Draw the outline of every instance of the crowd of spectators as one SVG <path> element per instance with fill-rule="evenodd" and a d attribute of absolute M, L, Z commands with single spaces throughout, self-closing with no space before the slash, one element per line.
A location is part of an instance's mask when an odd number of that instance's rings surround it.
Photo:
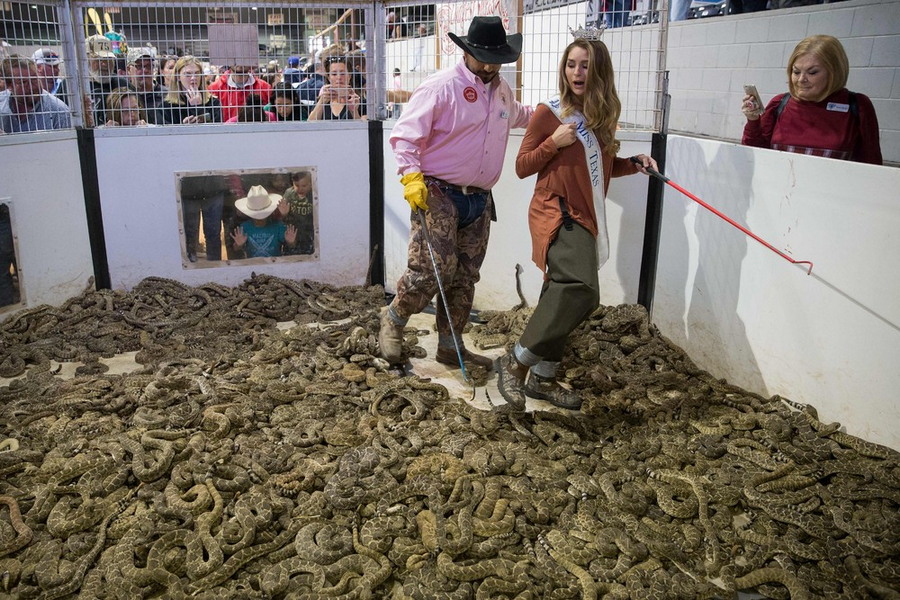
<path fill-rule="evenodd" d="M 129 48 L 122 34 L 95 34 L 85 40 L 86 69 L 85 74 L 84 120 L 87 126 L 155 126 L 159 125 L 340 119 L 366 119 L 364 51 L 334 44 L 309 57 L 289 56 L 282 69 L 276 59 L 264 64 L 213 65 L 199 57 L 159 53 L 151 44 Z M 61 69 L 65 61 L 53 48 L 39 48 L 30 57 L 12 53 L 0 62 L 0 124 L 3 134 L 67 128 L 72 127 L 73 91 Z"/>

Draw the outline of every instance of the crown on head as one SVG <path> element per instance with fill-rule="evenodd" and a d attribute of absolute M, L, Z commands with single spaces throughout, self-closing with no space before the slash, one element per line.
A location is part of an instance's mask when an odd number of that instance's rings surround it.
<path fill-rule="evenodd" d="M 569 31 L 575 39 L 583 39 L 589 41 L 599 41 L 606 28 L 606 24 L 602 22 L 601 27 L 589 26 L 582 27 L 574 30 L 569 26 Z"/>

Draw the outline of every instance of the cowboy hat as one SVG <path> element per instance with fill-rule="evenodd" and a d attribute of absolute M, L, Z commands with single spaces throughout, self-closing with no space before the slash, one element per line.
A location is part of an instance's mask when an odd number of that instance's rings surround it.
<path fill-rule="evenodd" d="M 501 18 L 496 16 L 475 16 L 470 24 L 467 36 L 461 37 L 449 32 L 449 37 L 460 47 L 479 61 L 488 64 L 503 64 L 516 62 L 521 52 L 522 40 L 522 34 L 518 33 L 508 36 L 503 26 Z"/>
<path fill-rule="evenodd" d="M 256 185 L 251 187 L 246 197 L 235 200 L 235 208 L 248 217 L 261 220 L 267 218 L 277 208 L 278 204 L 282 199 L 281 195 L 268 193 L 264 187 L 260 185 Z"/>

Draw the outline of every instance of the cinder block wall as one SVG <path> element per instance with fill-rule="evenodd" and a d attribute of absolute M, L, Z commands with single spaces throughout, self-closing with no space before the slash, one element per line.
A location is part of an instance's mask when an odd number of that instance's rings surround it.
<path fill-rule="evenodd" d="M 668 36 L 666 66 L 670 73 L 671 111 L 669 121 L 669 131 L 740 141 L 745 119 L 740 111 L 744 83 L 755 84 L 765 102 L 787 89 L 786 63 L 793 49 L 800 39 L 812 34 L 829 34 L 839 38 L 847 51 L 851 66 L 848 87 L 871 98 L 876 109 L 881 131 L 881 146 L 885 161 L 900 166 L 900 0 L 848 0 L 843 2 L 671 23 Z"/>

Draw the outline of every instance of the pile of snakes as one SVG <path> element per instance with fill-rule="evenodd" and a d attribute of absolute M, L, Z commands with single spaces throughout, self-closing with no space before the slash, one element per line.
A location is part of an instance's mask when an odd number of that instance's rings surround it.
<path fill-rule="evenodd" d="M 899 598 L 900 577 L 900 453 L 841 432 L 839 423 L 821 423 L 813 407 L 750 393 L 706 373 L 656 330 L 640 305 L 602 306 L 573 334 L 559 373 L 586 401 L 579 413 L 552 409 L 516 413 L 494 397 L 494 410 L 479 410 L 433 382 L 393 369 L 378 357 L 377 330 L 385 292 L 379 287 L 343 287 L 256 275 L 234 288 L 210 284 L 195 287 L 150 277 L 130 291 L 88 290 L 57 307 L 43 305 L 18 312 L 0 324 L 0 515 L 0 598 L 167 599 L 568 599 L 663 599 L 734 598 L 739 590 L 752 590 L 769 598 Z M 531 309 L 489 312 L 468 334 L 479 347 L 510 346 L 519 336 Z M 137 367 L 128 373 L 109 372 L 107 358 L 133 352 Z M 407 328 L 404 351 L 414 355 L 423 332 Z M 74 377 L 61 377 L 60 367 L 77 362 Z"/>

